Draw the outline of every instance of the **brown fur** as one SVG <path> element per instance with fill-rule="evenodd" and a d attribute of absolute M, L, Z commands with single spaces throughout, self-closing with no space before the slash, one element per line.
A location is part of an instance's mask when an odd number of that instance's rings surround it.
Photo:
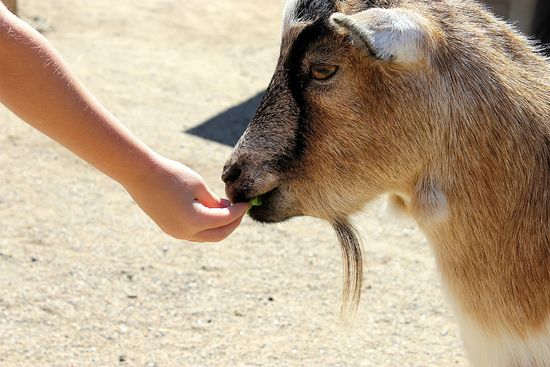
<path fill-rule="evenodd" d="M 300 66 L 305 71 L 318 61 L 337 65 L 341 68 L 331 81 L 309 84 L 302 90 L 308 122 L 306 146 L 294 165 L 269 172 L 276 177 L 277 192 L 257 216 L 258 220 L 277 221 L 296 215 L 311 215 L 334 222 L 362 209 L 363 205 L 386 192 L 399 194 L 392 199 L 414 217 L 433 245 L 445 284 L 458 301 L 459 309 L 478 323 L 490 334 L 509 333 L 525 337 L 545 331 L 550 318 L 550 65 L 526 39 L 475 2 L 467 0 L 397 0 L 375 2 L 381 7 L 399 7 L 423 17 L 427 36 L 422 45 L 423 55 L 416 63 L 402 64 L 377 60 L 351 41 L 345 29 L 328 32 L 314 41 L 304 54 Z M 235 152 L 230 163 L 238 162 L 243 151 L 254 151 L 264 158 L 262 146 L 253 144 L 250 139 L 262 129 L 251 128 Z M 284 60 L 303 25 L 297 24 L 284 35 L 280 70 L 285 68 Z M 338 1 L 337 10 L 350 14 L 362 10 L 360 1 Z M 228 183 L 228 192 L 233 193 L 241 187 L 238 181 Z M 267 171 L 259 169 L 250 174 L 260 177 Z M 288 127 L 296 123 L 288 119 Z M 263 118 L 260 112 L 255 121 Z"/>

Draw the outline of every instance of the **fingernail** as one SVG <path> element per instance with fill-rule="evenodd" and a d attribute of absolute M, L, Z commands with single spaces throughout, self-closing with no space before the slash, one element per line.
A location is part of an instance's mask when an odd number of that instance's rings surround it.
<path fill-rule="evenodd" d="M 221 199 L 221 205 L 225 208 L 230 207 L 231 205 L 231 201 L 226 199 Z"/>

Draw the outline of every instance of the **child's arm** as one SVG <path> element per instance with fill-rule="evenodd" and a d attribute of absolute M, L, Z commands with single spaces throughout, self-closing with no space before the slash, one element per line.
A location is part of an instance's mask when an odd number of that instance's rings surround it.
<path fill-rule="evenodd" d="M 200 176 L 187 167 L 158 155 L 137 138 L 100 104 L 80 82 L 45 38 L 7 10 L 0 0 L 0 101 L 24 120 L 123 185 L 145 212 L 167 233 L 177 238 L 205 242 L 218 241 L 224 238 L 237 228 L 247 208 L 247 204 L 230 205 L 213 194 L 207 187 Z"/>

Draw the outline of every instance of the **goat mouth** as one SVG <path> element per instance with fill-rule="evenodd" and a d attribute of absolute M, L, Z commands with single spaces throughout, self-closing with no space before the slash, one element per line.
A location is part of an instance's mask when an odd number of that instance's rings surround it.
<path fill-rule="evenodd" d="M 275 188 L 263 194 L 256 196 L 261 202 L 261 206 L 255 206 L 251 207 L 248 213 L 250 217 L 254 220 L 258 222 L 265 223 L 276 223 L 284 221 L 290 218 L 290 216 L 286 216 L 278 210 L 279 202 L 278 198 L 280 191 L 279 187 L 275 187 Z"/>

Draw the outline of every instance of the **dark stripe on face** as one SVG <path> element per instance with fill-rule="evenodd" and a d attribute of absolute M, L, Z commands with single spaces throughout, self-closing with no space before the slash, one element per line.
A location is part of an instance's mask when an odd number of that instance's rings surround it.
<path fill-rule="evenodd" d="M 304 90 L 310 81 L 309 76 L 302 68 L 304 56 L 313 43 L 325 36 L 330 29 L 327 24 L 328 18 L 320 18 L 315 21 L 304 28 L 294 41 L 285 64 L 285 68 L 288 72 L 288 86 L 291 92 L 293 98 L 298 106 L 300 111 L 297 131 L 295 136 L 293 156 L 295 158 L 301 157 L 305 151 L 308 133 L 310 131 L 308 106 L 304 97 Z"/>

